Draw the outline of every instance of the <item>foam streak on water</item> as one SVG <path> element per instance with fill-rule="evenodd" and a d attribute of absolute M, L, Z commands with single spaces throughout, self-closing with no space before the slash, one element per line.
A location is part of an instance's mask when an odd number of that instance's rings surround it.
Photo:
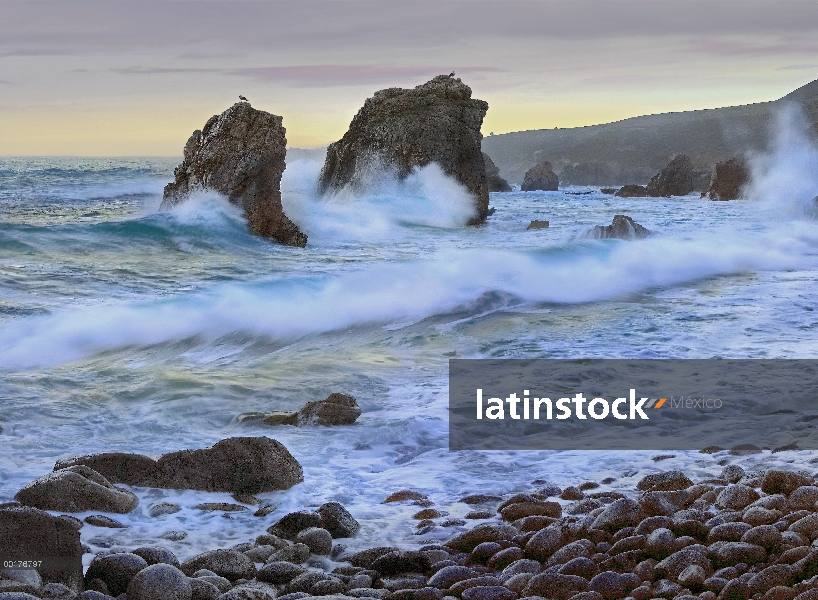
<path fill-rule="evenodd" d="M 415 506 L 379 504 L 389 492 L 408 486 L 425 492 L 455 519 L 469 508 L 454 501 L 464 493 L 528 491 L 536 478 L 566 485 L 615 476 L 614 489 L 626 489 L 651 469 L 682 467 L 717 474 L 716 458 L 689 453 L 654 464 L 649 453 L 447 452 L 447 360 L 451 357 L 535 358 L 818 357 L 817 287 L 818 223 L 810 217 L 811 198 L 818 193 L 817 155 L 809 139 L 788 135 L 772 156 L 754 158 L 753 201 L 711 202 L 697 198 L 619 199 L 597 193 L 574 195 L 572 191 L 492 194 L 495 211 L 484 228 L 463 227 L 472 214 L 468 194 L 433 165 L 400 182 L 384 175 L 370 189 L 318 199 L 313 191 L 320 164 L 298 161 L 288 165 L 282 184 L 284 209 L 311 238 L 306 249 L 284 248 L 248 234 L 240 212 L 217 195 L 203 194 L 167 213 L 157 213 L 162 184 L 170 180 L 174 160 L 0 159 L 0 487 L 0 502 L 10 499 L 21 486 L 51 469 L 57 457 L 101 451 L 163 452 L 207 446 L 230 435 L 267 435 L 281 440 L 304 466 L 305 482 L 288 491 L 261 495 L 279 508 L 271 515 L 204 513 L 192 507 L 202 502 L 232 501 L 228 495 L 137 489 L 141 507 L 123 519 L 128 530 L 82 529 L 83 540 L 95 550 L 153 542 L 166 530 L 186 530 L 190 535 L 181 542 L 160 541 L 184 558 L 203 550 L 251 540 L 283 514 L 334 499 L 346 504 L 364 526 L 353 547 L 443 539 L 459 528 L 439 528 L 423 536 L 413 536 Z M 236 423 L 238 413 L 295 408 L 337 390 L 355 395 L 365 412 L 354 426 L 332 429 L 269 427 Z M 582 234 L 595 225 L 610 223 L 615 214 L 625 214 L 657 234 L 645 241 L 587 240 Z M 180 503 L 185 510 L 156 520 L 146 516 L 150 504 L 164 500 Z M 803 452 L 734 459 L 749 467 L 764 461 L 807 460 Z M 532 219 L 549 219 L 550 229 L 525 231 Z"/>

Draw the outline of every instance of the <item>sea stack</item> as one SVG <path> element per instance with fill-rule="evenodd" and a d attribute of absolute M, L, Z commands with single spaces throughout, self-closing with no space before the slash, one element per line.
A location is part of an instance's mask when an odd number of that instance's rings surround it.
<path fill-rule="evenodd" d="M 651 197 L 684 196 L 694 191 L 693 168 L 690 158 L 686 155 L 680 154 L 673 158 L 669 164 L 651 179 L 646 188 L 647 195 Z"/>
<path fill-rule="evenodd" d="M 544 161 L 526 171 L 521 188 L 522 191 L 558 191 L 559 177 L 553 170 L 551 163 L 548 161 Z"/>
<path fill-rule="evenodd" d="M 481 148 L 482 135 L 479 130 L 489 105 L 484 101 L 471 98 L 472 89 L 453 76 L 441 75 L 413 89 L 391 88 L 379 91 L 366 101 L 352 121 L 348 130 L 341 140 L 330 144 L 319 180 L 319 191 L 324 194 L 338 191 L 348 185 L 355 187 L 364 184 L 373 171 L 381 166 L 394 169 L 400 178 L 406 178 L 415 167 L 422 167 L 434 162 L 440 165 L 444 172 L 465 186 L 475 199 L 475 214 L 469 224 L 481 224 L 488 215 L 488 190 L 485 165 Z"/>
<path fill-rule="evenodd" d="M 500 176 L 499 168 L 494 163 L 490 157 L 485 153 L 483 153 L 488 189 L 489 192 L 509 192 L 513 190 L 505 179 Z"/>
<path fill-rule="evenodd" d="M 709 199 L 719 201 L 733 200 L 739 198 L 749 179 L 749 171 L 746 164 L 742 158 L 732 158 L 730 160 L 718 163 L 715 167 L 711 183 L 707 191 L 701 195 L 706 195 Z"/>
<path fill-rule="evenodd" d="M 284 213 L 281 202 L 280 183 L 285 166 L 286 139 L 281 117 L 252 108 L 248 102 L 238 102 L 222 113 L 209 119 L 202 130 L 195 130 L 184 147 L 184 161 L 174 170 L 175 181 L 165 187 L 161 209 L 167 209 L 183 201 L 195 190 L 213 190 L 225 195 L 233 203 L 243 207 L 250 231 L 258 235 L 273 239 L 285 245 L 304 247 L 308 239 Z"/>

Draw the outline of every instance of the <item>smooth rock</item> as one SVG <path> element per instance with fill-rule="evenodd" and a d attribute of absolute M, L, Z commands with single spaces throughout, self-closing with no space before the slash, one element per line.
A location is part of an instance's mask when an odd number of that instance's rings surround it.
<path fill-rule="evenodd" d="M 769 494 L 780 494 L 789 495 L 798 488 L 804 486 L 811 486 L 814 481 L 813 477 L 807 473 L 795 471 L 788 471 L 777 469 L 769 469 L 765 471 L 761 481 L 761 488 L 764 493 Z"/>
<path fill-rule="evenodd" d="M 628 184 L 622 187 L 613 194 L 617 197 L 623 197 L 627 198 L 634 197 L 648 197 L 646 186 Z"/>
<path fill-rule="evenodd" d="M 140 571 L 148 567 L 147 562 L 142 558 L 131 553 L 118 553 L 99 556 L 94 558 L 85 574 L 85 579 L 87 587 L 94 580 L 98 579 L 103 582 L 112 596 L 118 596 L 126 591 L 131 580 Z"/>
<path fill-rule="evenodd" d="M 169 564 L 159 563 L 146 567 L 134 575 L 127 587 L 127 600 L 191 600 L 192 589 L 187 576 L 177 568 Z"/>
<path fill-rule="evenodd" d="M 284 539 L 294 540 L 298 533 L 304 530 L 314 527 L 319 528 L 323 527 L 324 523 L 321 514 L 311 511 L 298 511 L 289 513 L 280 519 L 273 525 L 267 529 L 268 533 Z"/>
<path fill-rule="evenodd" d="M 510 525 L 503 523 L 484 523 L 476 526 L 472 529 L 459 534 L 445 542 L 445 545 L 459 552 L 471 552 L 479 543 L 492 541 L 495 542 L 503 540 L 511 540 L 519 533 L 517 529 Z"/>
<path fill-rule="evenodd" d="M 132 553 L 144 559 L 148 565 L 161 564 L 168 564 L 179 569 L 181 564 L 173 552 L 161 546 L 144 546 L 133 550 Z"/>
<path fill-rule="evenodd" d="M 78 465 L 49 473 L 25 486 L 16 494 L 15 499 L 24 505 L 45 510 L 69 512 L 81 512 L 93 510 L 116 513 L 128 513 L 135 509 L 140 501 L 131 491 L 117 488 L 101 475 L 87 466 Z"/>
<path fill-rule="evenodd" d="M 112 452 L 79 456 L 58 460 L 55 465 L 54 471 L 78 465 L 83 465 L 92 469 L 103 476 L 111 483 L 147 487 L 153 487 L 156 465 L 156 461 L 148 456 L 137 454 Z"/>
<path fill-rule="evenodd" d="M 329 555 L 332 549 L 332 537 L 329 531 L 325 529 L 317 527 L 310 527 L 298 533 L 296 537 L 297 542 L 305 544 L 309 549 L 311 553 L 321 555 Z"/>
<path fill-rule="evenodd" d="M 275 585 L 279 585 L 288 583 L 306 571 L 305 567 L 284 561 L 273 561 L 266 564 L 258 571 L 256 577 L 259 581 Z"/>
<path fill-rule="evenodd" d="M 182 563 L 181 568 L 182 572 L 189 576 L 201 569 L 207 569 L 219 576 L 232 581 L 239 579 L 250 579 L 255 575 L 256 569 L 252 561 L 245 555 L 240 552 L 232 550 L 213 550 L 198 555 Z"/>

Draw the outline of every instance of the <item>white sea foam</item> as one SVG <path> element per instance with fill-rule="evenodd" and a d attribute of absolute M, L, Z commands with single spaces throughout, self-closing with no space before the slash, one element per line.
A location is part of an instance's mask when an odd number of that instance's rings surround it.
<path fill-rule="evenodd" d="M 282 181 L 282 201 L 285 213 L 309 235 L 311 244 L 325 245 L 329 243 L 362 240 L 387 240 L 401 235 L 406 227 L 417 226 L 448 229 L 464 226 L 474 215 L 474 198 L 464 186 L 445 174 L 438 164 L 434 163 L 414 170 L 409 176 L 401 180 L 388 170 L 376 167 L 364 183 L 354 189 L 347 187 L 337 193 L 321 197 L 317 193 L 317 180 L 322 164 L 317 161 L 297 160 L 287 166 Z"/>

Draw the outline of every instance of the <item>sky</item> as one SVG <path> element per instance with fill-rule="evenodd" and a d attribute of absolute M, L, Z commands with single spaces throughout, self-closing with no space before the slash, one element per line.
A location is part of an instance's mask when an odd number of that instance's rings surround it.
<path fill-rule="evenodd" d="M 192 131 L 245 95 L 254 107 L 283 116 L 289 147 L 317 147 L 339 139 L 366 98 L 386 87 L 414 87 L 439 74 L 454 71 L 489 107 L 482 131 L 485 135 L 532 129 L 589 125 L 645 114 L 718 107 L 773 100 L 818 77 L 818 3 L 814 0 L 401 0 L 0 0 L 0 155 L 178 156 Z"/>

